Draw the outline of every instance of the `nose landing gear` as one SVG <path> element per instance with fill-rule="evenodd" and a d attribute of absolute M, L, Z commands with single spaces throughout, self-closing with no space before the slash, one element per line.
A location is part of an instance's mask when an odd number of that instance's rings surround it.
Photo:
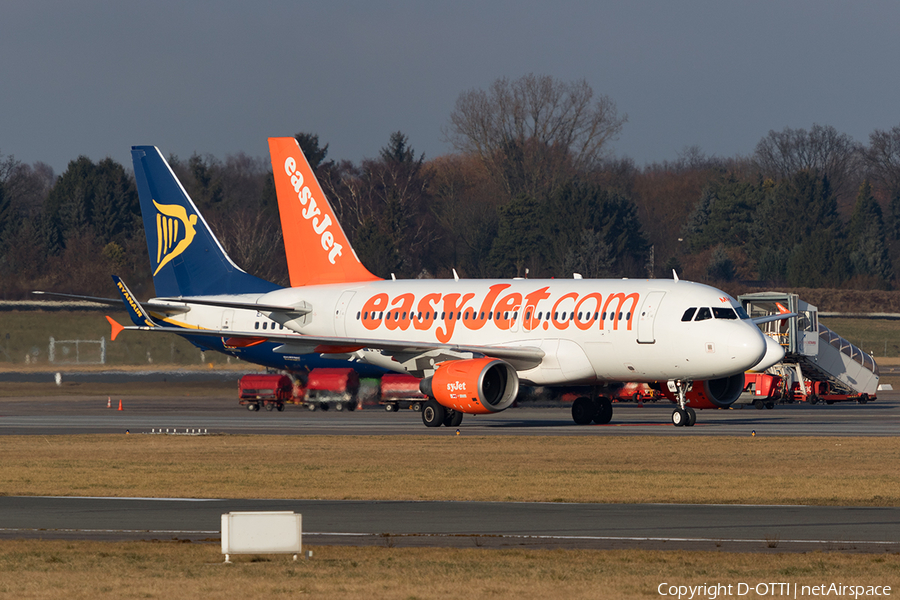
<path fill-rule="evenodd" d="M 674 382 L 676 389 L 677 401 L 678 407 L 672 412 L 672 422 L 676 427 L 685 426 L 690 427 L 696 423 L 696 414 L 693 408 L 686 406 L 687 402 L 685 395 L 686 389 L 685 383 L 679 380 Z"/>

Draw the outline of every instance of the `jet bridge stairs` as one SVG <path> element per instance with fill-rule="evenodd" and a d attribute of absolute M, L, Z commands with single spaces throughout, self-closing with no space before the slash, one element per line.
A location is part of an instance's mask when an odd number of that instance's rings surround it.
<path fill-rule="evenodd" d="M 830 404 L 835 401 L 852 400 L 864 403 L 875 399 L 879 378 L 879 369 L 873 357 L 819 322 L 817 308 L 800 299 L 797 294 L 774 292 L 762 292 L 739 296 L 739 300 L 751 318 L 786 313 L 796 313 L 799 317 L 772 321 L 760 325 L 764 333 L 779 342 L 785 349 L 785 359 L 766 372 L 784 377 L 786 390 L 796 390 L 792 397 L 814 403 L 821 399 Z"/>

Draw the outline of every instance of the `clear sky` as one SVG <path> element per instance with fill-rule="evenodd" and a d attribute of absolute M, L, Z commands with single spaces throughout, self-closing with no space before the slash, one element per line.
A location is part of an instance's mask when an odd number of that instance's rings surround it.
<path fill-rule="evenodd" d="M 0 2 L 0 152 L 26 162 L 45 161 L 59 173 L 81 153 L 95 160 L 110 156 L 130 168 L 130 145 L 151 144 L 185 159 L 195 152 L 220 157 L 241 151 L 268 159 L 266 137 L 311 132 L 330 145 L 329 158 L 357 161 L 376 156 L 395 130 L 406 134 L 412 147 L 432 158 L 451 151 L 441 132 L 461 91 L 486 88 L 499 76 L 514 79 L 530 72 L 569 81 L 585 78 L 596 93 L 608 95 L 629 118 L 614 148 L 616 155 L 632 157 L 637 164 L 674 159 L 689 145 L 723 157 L 749 154 L 768 131 L 828 124 L 864 143 L 872 131 L 900 125 L 900 4 L 894 0 L 845 1 L 603 0 L 406 2 L 389 0 L 246 2 L 234 1 L 12 0 Z"/>

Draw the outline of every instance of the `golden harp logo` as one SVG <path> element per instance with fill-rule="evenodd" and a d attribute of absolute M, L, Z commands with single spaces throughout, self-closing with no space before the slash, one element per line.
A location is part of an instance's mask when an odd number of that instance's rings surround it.
<path fill-rule="evenodd" d="M 153 275 L 157 275 L 163 266 L 184 252 L 194 239 L 196 232 L 194 226 L 198 219 L 194 213 L 188 216 L 185 207 L 178 205 L 160 205 L 154 199 L 153 203 L 157 210 L 157 267 Z"/>

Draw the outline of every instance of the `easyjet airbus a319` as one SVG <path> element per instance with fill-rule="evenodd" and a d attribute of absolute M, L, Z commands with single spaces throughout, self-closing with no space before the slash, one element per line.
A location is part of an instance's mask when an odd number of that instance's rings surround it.
<path fill-rule="evenodd" d="M 784 356 L 779 345 L 767 340 L 734 298 L 716 288 L 680 280 L 467 280 L 380 280 L 361 264 L 294 138 L 269 138 L 269 142 L 292 287 L 280 289 L 229 266 L 229 284 L 190 285 L 219 270 L 220 252 L 205 235 L 205 223 L 157 149 L 146 145 L 132 149 L 142 211 L 155 215 L 157 226 L 146 228 L 157 288 L 169 278 L 168 290 L 191 289 L 196 293 L 151 299 L 148 313 L 117 280 L 135 325 L 132 329 L 168 332 L 221 342 L 223 349 L 239 357 L 263 345 L 278 356 L 329 358 L 405 373 L 421 378 L 421 390 L 429 396 L 421 415 L 426 426 L 458 426 L 464 414 L 496 413 L 512 406 L 521 384 L 541 386 L 586 386 L 595 391 L 573 402 L 573 419 L 580 424 L 610 422 L 613 404 L 598 392 L 609 382 L 658 382 L 669 387 L 678 399 L 671 419 L 676 426 L 694 425 L 697 408 L 724 408 L 735 402 L 743 388 L 745 370 L 767 368 Z"/>

